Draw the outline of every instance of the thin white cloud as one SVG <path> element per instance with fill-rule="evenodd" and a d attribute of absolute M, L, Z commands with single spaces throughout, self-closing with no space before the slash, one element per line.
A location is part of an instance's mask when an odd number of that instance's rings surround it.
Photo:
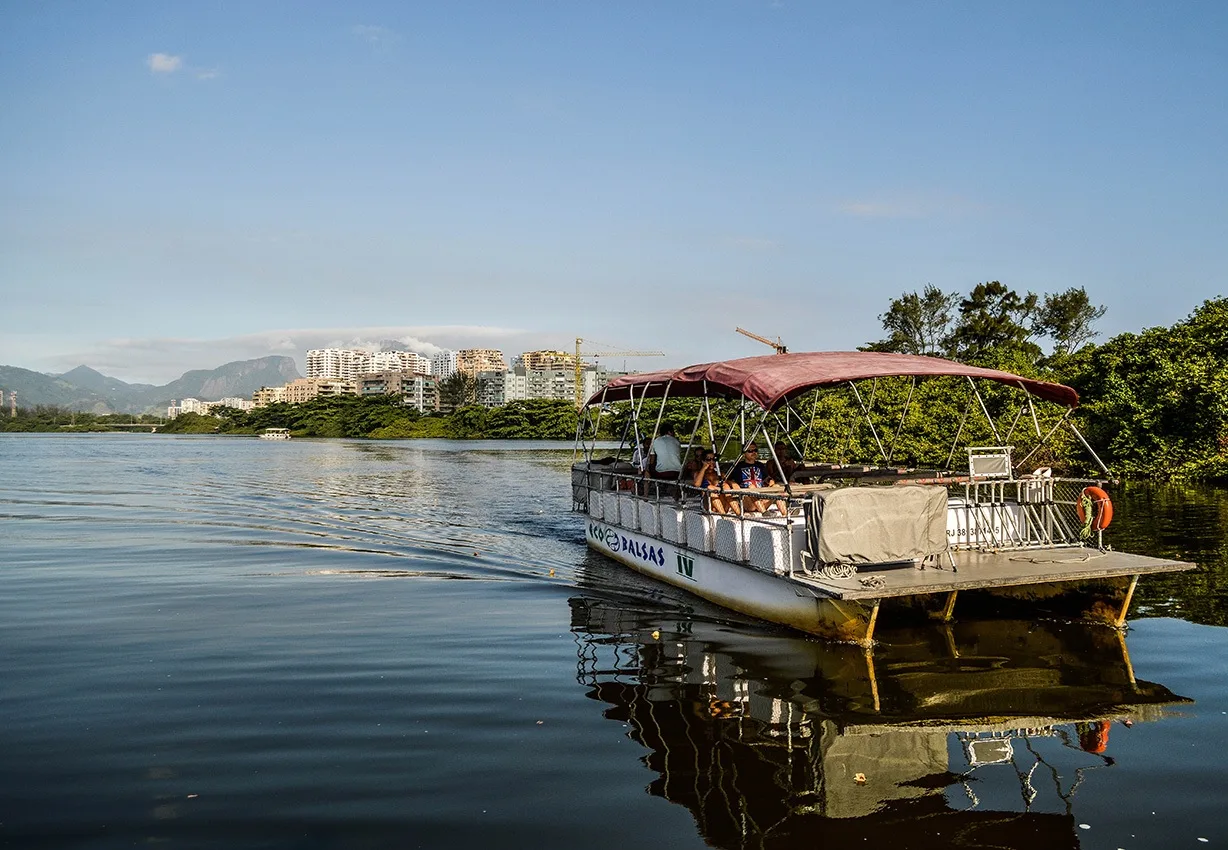
<path fill-rule="evenodd" d="M 201 80 L 207 80 L 214 79 L 220 76 L 220 71 L 215 68 L 211 69 L 202 69 L 195 72 L 196 79 Z"/>
<path fill-rule="evenodd" d="M 351 29 L 351 33 L 377 50 L 381 51 L 390 49 L 400 41 L 399 34 L 387 27 L 378 25 L 354 25 Z"/>
<path fill-rule="evenodd" d="M 163 74 L 171 74 L 180 70 L 183 66 L 183 57 L 164 53 L 152 53 L 147 59 L 147 64 L 152 73 Z"/>
<path fill-rule="evenodd" d="M 293 357 L 300 372 L 305 371 L 306 351 L 317 348 L 340 347 L 376 350 L 386 342 L 394 342 L 427 356 L 445 348 L 489 347 L 500 348 L 510 357 L 524 350 L 558 347 L 558 340 L 519 329 L 476 325 L 410 326 L 284 329 L 217 339 L 173 338 L 111 338 L 70 352 L 39 357 L 36 363 L 10 364 L 58 374 L 84 364 L 104 374 L 132 383 L 165 384 L 180 377 L 184 372 L 197 369 L 210 370 L 229 362 L 279 355 Z"/>
<path fill-rule="evenodd" d="M 780 241 L 768 238 L 749 236 L 736 236 L 729 239 L 729 244 L 738 250 L 750 252 L 765 252 L 778 250 L 780 247 Z"/>
<path fill-rule="evenodd" d="M 869 218 L 921 218 L 982 212 L 987 209 L 986 205 L 960 196 L 906 196 L 850 200 L 839 203 L 838 208 L 841 213 L 851 216 Z"/>

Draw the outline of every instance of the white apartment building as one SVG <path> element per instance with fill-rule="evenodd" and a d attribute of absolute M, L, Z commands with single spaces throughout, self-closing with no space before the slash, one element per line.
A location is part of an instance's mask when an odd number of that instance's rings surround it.
<path fill-rule="evenodd" d="M 182 414 L 190 413 L 207 414 L 209 411 L 209 403 L 201 401 L 195 398 L 185 398 L 177 403 L 173 400 L 167 411 L 167 419 L 173 419 Z"/>
<path fill-rule="evenodd" d="M 442 350 L 430 358 L 430 373 L 440 381 L 450 377 L 457 372 L 458 360 L 457 352 L 449 350 Z"/>
<path fill-rule="evenodd" d="M 367 373 L 384 372 L 405 372 L 417 374 L 431 374 L 431 360 L 415 352 L 405 351 L 380 351 L 369 354 Z"/>
<path fill-rule="evenodd" d="M 493 407 L 516 401 L 535 399 L 565 400 L 572 401 L 575 397 L 575 368 L 534 370 L 517 367 L 503 372 L 492 370 L 478 373 L 478 386 L 477 403 L 489 407 Z M 625 374 L 621 372 L 609 372 L 599 367 L 587 366 L 581 372 L 582 398 L 587 399 L 615 377 Z"/>
<path fill-rule="evenodd" d="M 227 397 L 215 402 L 209 403 L 210 409 L 224 407 L 232 408 L 243 411 L 249 411 L 255 408 L 252 400 L 236 397 Z"/>
<path fill-rule="evenodd" d="M 329 378 L 352 382 L 361 374 L 377 372 L 398 371 L 425 374 L 431 374 L 431 364 L 429 360 L 416 352 L 402 351 L 386 351 L 370 352 L 365 350 L 328 348 L 307 351 L 307 378 Z"/>
<path fill-rule="evenodd" d="M 173 419 L 184 413 L 195 413 L 203 415 L 212 415 L 215 409 L 224 408 L 231 408 L 244 411 L 250 411 L 256 406 L 252 400 L 235 397 L 228 397 L 214 402 L 203 401 L 193 398 L 186 398 L 177 403 L 173 401 L 167 410 L 167 419 Z"/>
<path fill-rule="evenodd" d="M 353 382 L 359 374 L 371 371 L 370 364 L 371 352 L 348 349 L 327 348 L 307 351 L 307 378 L 329 378 Z"/>

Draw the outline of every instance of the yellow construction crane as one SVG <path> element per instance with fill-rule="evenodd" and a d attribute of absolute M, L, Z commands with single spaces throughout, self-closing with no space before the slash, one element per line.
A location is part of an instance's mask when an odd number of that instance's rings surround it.
<path fill-rule="evenodd" d="M 735 327 L 736 332 L 740 333 L 748 337 L 774 348 L 777 354 L 786 354 L 788 350 L 779 337 L 774 341 L 746 330 L 740 327 Z"/>
<path fill-rule="evenodd" d="M 582 374 L 583 364 L 582 357 L 600 357 L 607 356 L 611 357 L 666 356 L 660 351 L 631 351 L 625 350 L 592 352 L 592 351 L 582 352 L 583 338 L 578 337 L 574 340 L 576 344 L 575 355 L 575 402 L 577 409 L 583 407 L 583 389 Z"/>

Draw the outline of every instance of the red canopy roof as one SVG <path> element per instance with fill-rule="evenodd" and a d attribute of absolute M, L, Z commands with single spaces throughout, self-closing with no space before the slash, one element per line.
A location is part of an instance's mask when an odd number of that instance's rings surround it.
<path fill-rule="evenodd" d="M 634 389 L 634 396 L 663 397 L 668 383 L 670 397 L 745 397 L 768 410 L 785 400 L 814 388 L 871 378 L 896 376 L 913 377 L 957 376 L 984 379 L 1023 388 L 1037 396 L 1072 408 L 1079 402 L 1076 390 L 1064 385 L 1026 378 L 1002 371 L 971 366 L 940 358 L 892 353 L 854 351 L 776 354 L 694 365 L 677 369 L 635 374 L 617 378 L 588 400 L 588 404 L 629 399 Z"/>

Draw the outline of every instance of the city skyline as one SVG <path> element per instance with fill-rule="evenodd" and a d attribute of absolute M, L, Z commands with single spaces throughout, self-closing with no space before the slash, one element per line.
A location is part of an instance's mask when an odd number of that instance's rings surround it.
<path fill-rule="evenodd" d="M 878 317 L 895 297 L 931 284 L 954 293 L 995 278 L 1018 292 L 1056 293 L 1079 286 L 1107 310 L 1097 339 L 1175 322 L 1228 289 L 1228 170 L 1221 148 L 1228 131 L 1228 8 L 1218 4 L 898 4 L 727 0 L 710 4 L 503 4 L 476 0 L 442 6 L 375 2 L 252 6 L 9 4 L 0 10 L 7 48 L 0 57 L 0 183 L 7 201 L 0 209 L 0 363 L 55 374 L 83 364 L 128 382 L 158 383 L 211 364 L 285 353 L 303 367 L 305 350 L 405 338 L 429 347 L 570 350 L 576 337 L 599 340 L 601 349 L 664 350 L 663 366 L 763 353 L 734 326 L 783 340 L 793 351 L 849 349 L 883 336 Z"/>

